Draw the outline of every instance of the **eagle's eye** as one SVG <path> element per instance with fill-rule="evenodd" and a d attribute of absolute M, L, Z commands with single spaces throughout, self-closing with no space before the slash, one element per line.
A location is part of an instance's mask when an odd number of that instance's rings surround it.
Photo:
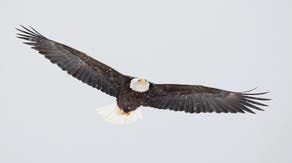
<path fill-rule="evenodd" d="M 146 80 L 142 78 L 135 78 L 133 79 L 132 79 L 130 83 L 130 87 L 133 91 L 140 92 L 145 92 L 149 90 L 149 82 Z"/>

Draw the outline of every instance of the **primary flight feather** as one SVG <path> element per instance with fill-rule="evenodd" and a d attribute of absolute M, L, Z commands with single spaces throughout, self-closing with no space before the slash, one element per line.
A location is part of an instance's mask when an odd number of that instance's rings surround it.
<path fill-rule="evenodd" d="M 254 110 L 262 110 L 259 106 L 268 106 L 260 102 L 269 99 L 257 97 L 268 92 L 259 93 L 243 92 L 235 92 L 198 85 L 161 84 L 156 84 L 143 79 L 124 75 L 110 67 L 79 51 L 68 46 L 49 39 L 38 32 L 33 28 L 22 27 L 17 29 L 20 33 L 16 34 L 18 38 L 25 40 L 24 43 L 29 45 L 43 55 L 53 63 L 58 65 L 62 69 L 74 77 L 91 86 L 117 98 L 116 104 L 107 106 L 97 110 L 100 115 L 107 121 L 118 124 L 126 124 L 134 122 L 141 117 L 141 113 L 137 109 L 141 106 L 147 106 L 162 109 L 167 109 L 177 111 L 183 111 L 189 113 L 213 112 L 220 113 L 243 113 L 247 112 L 254 113 Z"/>

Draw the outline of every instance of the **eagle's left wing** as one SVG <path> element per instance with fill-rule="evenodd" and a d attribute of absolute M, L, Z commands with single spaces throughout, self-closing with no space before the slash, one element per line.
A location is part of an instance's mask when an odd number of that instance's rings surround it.
<path fill-rule="evenodd" d="M 122 74 L 110 67 L 79 51 L 68 46 L 49 39 L 42 35 L 38 32 L 32 28 L 27 28 L 22 25 L 22 29 L 17 29 L 20 33 L 17 34 L 17 37 L 26 41 L 24 43 L 32 46 L 32 48 L 38 51 L 53 63 L 57 64 L 61 68 L 69 74 L 87 84 L 108 94 L 112 96 L 117 97 L 120 90 L 124 82 L 130 80 L 130 77 Z"/>
<path fill-rule="evenodd" d="M 213 112 L 220 113 L 235 113 L 239 112 L 241 113 L 248 112 L 253 113 L 255 112 L 251 109 L 262 110 L 259 106 L 268 106 L 257 101 L 268 100 L 270 99 L 255 97 L 258 95 L 266 94 L 268 92 L 260 93 L 240 92 L 235 92 L 227 91 L 219 89 L 196 85 L 186 85 L 164 84 L 154 84 L 150 89 L 145 101 L 143 105 L 152 107 L 160 109 L 168 109 L 176 111 L 183 111 L 189 113 Z"/>

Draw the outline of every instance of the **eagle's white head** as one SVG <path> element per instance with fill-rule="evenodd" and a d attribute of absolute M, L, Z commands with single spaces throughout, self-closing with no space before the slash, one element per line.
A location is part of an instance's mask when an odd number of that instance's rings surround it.
<path fill-rule="evenodd" d="M 142 78 L 133 78 L 130 83 L 130 88 L 134 91 L 143 93 L 141 92 L 145 92 L 149 90 L 149 87 L 150 85 L 148 81 Z"/>

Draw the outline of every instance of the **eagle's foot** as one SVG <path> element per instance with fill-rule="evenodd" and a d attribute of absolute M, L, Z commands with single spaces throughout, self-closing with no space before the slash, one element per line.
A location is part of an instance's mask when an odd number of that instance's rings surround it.
<path fill-rule="evenodd" d="M 120 108 L 120 113 L 123 115 L 129 116 L 131 114 L 131 110 L 130 112 L 126 112 L 121 109 Z"/>

